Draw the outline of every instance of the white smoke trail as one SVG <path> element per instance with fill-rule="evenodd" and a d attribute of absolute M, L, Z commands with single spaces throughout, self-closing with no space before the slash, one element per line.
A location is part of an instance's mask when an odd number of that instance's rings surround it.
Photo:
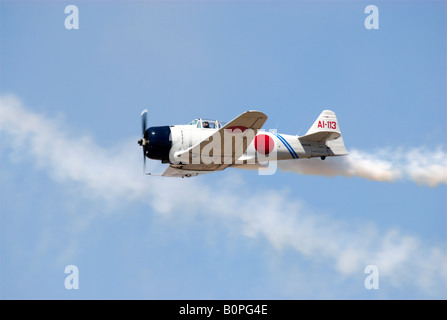
<path fill-rule="evenodd" d="M 420 184 L 426 184 L 430 186 L 435 186 L 441 184 L 447 184 L 447 159 L 446 152 L 440 147 L 433 150 L 427 150 L 423 148 L 419 148 L 410 150 L 405 153 L 405 161 L 403 165 L 402 171 L 414 181 Z"/>
<path fill-rule="evenodd" d="M 107 199 L 120 198 L 127 198 L 132 199 L 144 195 L 144 182 L 137 178 L 133 180 L 127 177 L 135 177 L 134 168 L 129 167 L 129 155 L 135 154 L 128 143 L 108 150 L 100 147 L 89 138 L 84 136 L 74 138 L 70 137 L 58 122 L 28 111 L 15 96 L 0 97 L 0 131 L 8 135 L 7 143 L 13 147 L 16 157 L 30 156 L 36 162 L 38 166 L 46 169 L 51 168 L 50 172 L 57 181 L 70 180 L 84 184 L 92 191 Z"/>
<path fill-rule="evenodd" d="M 278 163 L 278 167 L 283 170 L 303 174 L 330 176 L 360 177 L 365 179 L 383 182 L 391 182 L 402 179 L 409 179 L 422 185 L 436 186 L 440 184 L 447 184 L 447 153 L 440 147 L 429 150 L 425 148 L 415 148 L 408 150 L 393 150 L 387 149 L 372 153 L 368 153 L 353 149 L 348 156 L 330 158 L 323 161 L 315 158 L 311 159 L 307 159 L 284 161 Z"/>
<path fill-rule="evenodd" d="M 317 215 L 304 203 L 276 190 L 267 190 L 252 193 L 242 181 L 222 184 L 217 190 L 194 179 L 148 179 L 141 174 L 141 160 L 134 141 L 123 148 L 104 149 L 87 138 L 71 138 L 66 133 L 66 129 L 55 121 L 31 112 L 14 96 L 0 97 L 0 131 L 9 139 L 1 139 L 15 152 L 33 157 L 41 167 L 47 171 L 58 181 L 76 181 L 90 193 L 106 201 L 141 201 L 152 207 L 155 211 L 166 215 L 181 214 L 201 214 L 218 219 L 220 223 L 228 224 L 232 229 L 238 228 L 248 237 L 263 237 L 276 249 L 291 248 L 303 255 L 318 261 L 325 260 L 342 275 L 356 275 L 366 265 L 372 262 L 379 266 L 382 276 L 389 279 L 391 284 L 397 286 L 408 283 L 435 295 L 446 288 L 446 268 L 447 258 L 441 246 L 429 246 L 416 237 L 406 235 L 397 230 L 380 231 L 370 226 L 352 226 L 329 217 Z M 301 173 L 310 174 L 357 176 L 379 181 L 393 181 L 408 173 L 414 181 L 428 183 L 427 172 L 431 175 L 444 170 L 445 154 L 440 155 L 435 164 L 425 161 L 409 161 L 400 165 L 381 158 L 378 154 L 372 156 L 355 151 L 350 157 L 334 162 L 334 167 L 321 160 L 317 162 L 301 160 L 287 166 L 304 163 L 308 166 L 300 167 Z M 445 176 L 439 180 L 430 180 L 431 185 L 445 182 Z M 409 158 L 414 159 L 419 156 L 419 151 L 414 151 Z M 424 277 L 406 278 L 410 272 Z M 214 210 L 210 212 L 201 208 L 208 208 L 212 202 Z"/>

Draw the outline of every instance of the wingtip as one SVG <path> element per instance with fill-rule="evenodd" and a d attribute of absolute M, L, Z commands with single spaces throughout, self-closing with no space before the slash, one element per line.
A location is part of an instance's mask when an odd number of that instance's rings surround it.
<path fill-rule="evenodd" d="M 249 113 L 256 114 L 261 115 L 261 116 L 266 118 L 267 120 L 268 116 L 263 112 L 258 110 L 249 110 L 243 113 L 244 114 L 251 114 Z"/>

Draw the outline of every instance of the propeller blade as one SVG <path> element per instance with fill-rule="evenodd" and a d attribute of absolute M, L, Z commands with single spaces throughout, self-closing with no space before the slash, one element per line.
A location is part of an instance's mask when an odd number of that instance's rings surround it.
<path fill-rule="evenodd" d="M 145 175 L 146 171 L 146 160 L 145 149 L 143 146 L 143 172 Z"/>
<path fill-rule="evenodd" d="M 147 128 L 147 109 L 146 109 L 141 113 L 142 129 L 142 136 L 144 139 L 144 135 Z"/>
<path fill-rule="evenodd" d="M 146 149 L 146 145 L 147 141 L 145 141 L 145 134 L 147 127 L 147 109 L 146 109 L 142 111 L 141 115 L 142 133 L 142 137 L 139 141 L 138 143 L 142 146 L 143 150 L 143 172 L 145 175 L 146 171 L 146 153 L 145 155 Z"/>

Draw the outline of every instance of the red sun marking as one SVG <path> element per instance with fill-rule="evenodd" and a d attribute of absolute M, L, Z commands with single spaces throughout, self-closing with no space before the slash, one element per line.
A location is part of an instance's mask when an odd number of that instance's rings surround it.
<path fill-rule="evenodd" d="M 273 150 L 274 146 L 274 142 L 272 138 L 268 135 L 264 134 L 260 134 L 255 137 L 255 139 L 254 143 L 256 151 L 262 154 L 267 155 Z"/>

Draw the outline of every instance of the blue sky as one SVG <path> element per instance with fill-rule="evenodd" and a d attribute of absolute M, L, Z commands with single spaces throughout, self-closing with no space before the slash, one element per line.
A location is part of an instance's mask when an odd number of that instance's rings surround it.
<path fill-rule="evenodd" d="M 2 299 L 356 299 L 445 299 L 447 290 L 446 222 L 446 1 L 373 2 L 357 1 L 262 1 L 104 2 L 0 1 L 1 174 L 0 179 L 1 249 L 0 292 Z M 270 116 L 264 127 L 288 134 L 304 134 L 323 109 L 335 110 L 349 155 L 346 159 L 327 159 L 325 163 L 302 160 L 285 164 L 273 176 L 259 176 L 256 171 L 228 170 L 191 179 L 166 179 L 141 175 L 141 150 L 136 142 L 140 134 L 140 112 L 147 107 L 150 125 L 184 124 L 199 116 L 228 121 L 243 111 L 257 109 Z M 380 289 L 365 290 L 365 266 L 375 264 L 380 270 Z M 79 9 L 79 30 L 65 30 L 65 5 L 76 4 Z M 379 8 L 379 30 L 366 30 L 364 8 L 371 3 Z M 76 265 L 79 270 L 79 290 L 64 289 L 65 266 Z M 162 172 L 162 165 L 149 161 L 151 170 Z"/>

